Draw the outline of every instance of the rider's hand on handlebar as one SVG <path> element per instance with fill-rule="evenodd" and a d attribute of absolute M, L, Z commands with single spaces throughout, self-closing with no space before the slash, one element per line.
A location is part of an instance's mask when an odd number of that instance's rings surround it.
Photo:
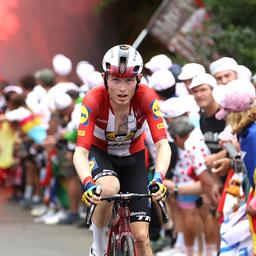
<path fill-rule="evenodd" d="M 93 179 L 91 178 L 93 177 L 90 177 L 85 179 L 89 180 L 83 183 L 84 192 L 82 196 L 82 200 L 88 208 L 89 207 L 92 205 L 90 204 L 99 204 L 100 202 L 100 195 L 101 191 L 99 191 L 99 187 L 95 184 Z"/>
<path fill-rule="evenodd" d="M 166 186 L 162 184 L 162 176 L 159 172 L 155 172 L 154 176 L 152 180 L 149 185 L 149 188 L 150 192 L 152 195 L 153 200 L 158 201 L 162 199 L 167 197 L 167 193 L 168 191 Z"/>

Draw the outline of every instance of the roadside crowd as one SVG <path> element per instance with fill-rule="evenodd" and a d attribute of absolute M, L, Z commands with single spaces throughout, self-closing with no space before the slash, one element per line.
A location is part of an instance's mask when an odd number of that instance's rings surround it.
<path fill-rule="evenodd" d="M 256 255 L 255 225 L 256 208 L 254 172 L 256 165 L 255 153 L 256 149 L 256 131 L 255 78 L 250 70 L 230 57 L 219 58 L 206 67 L 198 63 L 188 63 L 184 65 L 173 63 L 169 57 L 162 53 L 151 58 L 145 65 L 144 76 L 141 83 L 153 88 L 159 99 L 161 112 L 165 120 L 172 152 L 172 159 L 164 182 L 169 191 L 167 202 L 170 219 L 169 224 L 161 224 L 158 207 L 153 204 L 150 228 L 150 236 L 154 252 L 160 251 L 167 246 L 172 249 L 172 255 L 218 255 Z M 84 218 L 87 212 L 81 201 L 82 188 L 72 161 L 80 119 L 81 103 L 84 95 L 94 87 L 104 83 L 102 76 L 88 61 L 80 61 L 75 67 L 69 58 L 60 53 L 52 58 L 52 66 L 21 77 L 18 83 L 14 85 L 9 83 L 7 78 L 0 77 L 0 185 L 12 187 L 12 196 L 9 200 L 17 203 L 29 210 L 36 223 L 55 224 L 69 224 L 85 227 Z M 149 180 L 153 173 L 155 160 L 155 149 L 150 133 L 146 131 L 145 142 L 147 150 L 147 164 L 149 172 Z M 76 70 L 76 81 L 69 80 L 72 69 Z"/>

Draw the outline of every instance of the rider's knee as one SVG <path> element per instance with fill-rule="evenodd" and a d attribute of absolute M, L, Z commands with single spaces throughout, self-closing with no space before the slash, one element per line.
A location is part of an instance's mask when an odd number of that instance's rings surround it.
<path fill-rule="evenodd" d="M 103 177 L 98 180 L 97 179 L 97 184 L 101 186 L 102 190 L 102 196 L 110 196 L 119 192 L 120 188 L 120 185 L 118 179 L 115 177 L 110 176 L 108 177 Z"/>
<path fill-rule="evenodd" d="M 148 230 L 143 230 L 144 229 L 140 230 L 136 230 L 133 234 L 135 240 L 137 244 L 142 244 L 140 245 L 144 244 L 149 243 L 149 241 Z"/>

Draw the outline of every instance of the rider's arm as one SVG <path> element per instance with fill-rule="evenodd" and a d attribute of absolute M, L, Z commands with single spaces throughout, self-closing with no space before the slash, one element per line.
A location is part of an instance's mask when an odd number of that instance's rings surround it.
<path fill-rule="evenodd" d="M 89 152 L 88 150 L 82 147 L 77 146 L 74 153 L 73 158 L 74 165 L 79 177 L 82 183 L 84 181 L 86 177 L 91 176 L 91 172 L 89 169 L 89 162 L 88 158 Z"/>
<path fill-rule="evenodd" d="M 92 177 L 91 176 L 91 172 L 89 166 L 89 162 L 88 157 L 89 155 L 89 151 L 83 147 L 77 146 L 74 153 L 73 158 L 74 165 L 76 170 L 83 185 L 84 192 L 82 196 L 82 200 L 85 204 L 85 205 L 89 207 L 91 203 L 96 204 L 100 203 L 100 198 L 95 194 L 97 190 L 96 187 L 95 183 Z"/>
<path fill-rule="evenodd" d="M 167 139 L 161 139 L 155 143 L 156 149 L 156 165 L 155 170 L 159 172 L 160 172 L 164 177 L 166 173 L 170 164 L 171 154 L 171 150 Z"/>
<path fill-rule="evenodd" d="M 97 114 L 96 115 L 97 110 L 97 106 L 98 106 L 96 101 L 93 97 L 93 92 L 87 94 L 83 100 L 81 107 L 80 123 L 78 128 L 77 135 L 77 140 L 76 147 L 73 158 L 74 165 L 77 172 L 81 181 L 84 185 L 88 182 L 94 183 L 91 176 L 91 172 L 89 168 L 89 150 L 91 146 L 93 138 L 93 134 L 95 125 L 95 121 Z"/>

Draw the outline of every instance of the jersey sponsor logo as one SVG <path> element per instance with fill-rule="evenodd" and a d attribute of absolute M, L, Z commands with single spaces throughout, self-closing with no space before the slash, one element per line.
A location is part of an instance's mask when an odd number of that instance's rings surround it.
<path fill-rule="evenodd" d="M 133 138 L 135 134 L 136 131 L 131 131 L 125 136 L 124 140 L 129 140 Z"/>
<path fill-rule="evenodd" d="M 157 123 L 157 128 L 160 129 L 166 128 L 165 127 L 164 123 L 159 123 L 158 125 Z"/>
<path fill-rule="evenodd" d="M 89 116 L 91 112 L 91 109 L 90 108 L 83 105 L 82 105 L 81 109 L 81 113 L 80 124 L 87 126 L 88 126 L 89 122 Z"/>
<path fill-rule="evenodd" d="M 107 140 L 110 141 L 116 141 L 118 145 L 123 144 L 124 141 L 131 140 L 134 136 L 136 132 L 137 131 L 131 131 L 127 133 L 129 134 L 125 135 L 116 135 L 115 132 L 107 132 L 106 130 L 105 135 Z"/>
<path fill-rule="evenodd" d="M 92 157 L 89 162 L 89 170 L 92 171 L 93 171 L 98 168 L 98 167 L 95 157 Z"/>
<path fill-rule="evenodd" d="M 83 130 L 78 130 L 77 135 L 80 136 L 85 136 L 85 131 Z"/>
<path fill-rule="evenodd" d="M 111 141 L 115 141 L 116 138 L 115 133 L 116 132 L 109 132 L 105 131 L 105 136 L 107 140 Z"/>
<path fill-rule="evenodd" d="M 152 109 L 154 120 L 155 120 L 159 119 L 162 115 L 160 110 L 160 106 L 158 100 L 155 100 L 151 102 L 150 107 Z"/>

